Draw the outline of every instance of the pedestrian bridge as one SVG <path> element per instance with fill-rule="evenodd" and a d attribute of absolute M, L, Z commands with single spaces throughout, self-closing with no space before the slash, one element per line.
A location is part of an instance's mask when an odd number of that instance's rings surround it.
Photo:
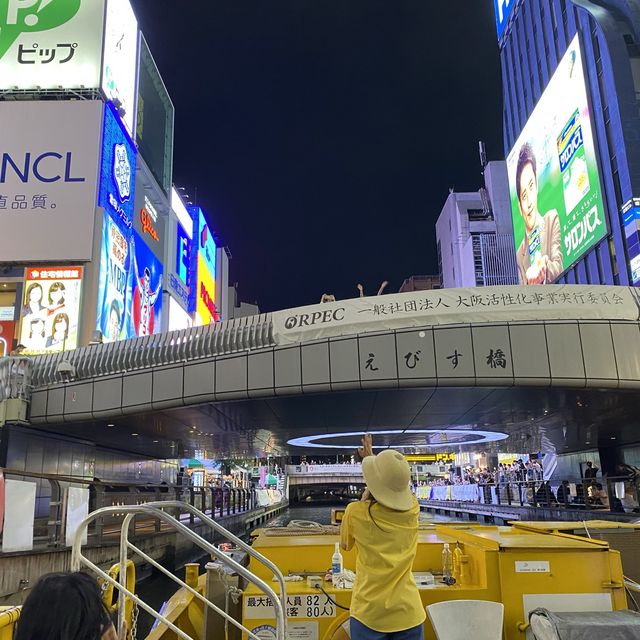
<path fill-rule="evenodd" d="M 300 465 L 286 465 L 286 471 L 290 486 L 346 484 L 364 484 L 361 464 L 329 464 L 325 465 L 305 464 Z"/>
<path fill-rule="evenodd" d="M 37 428 L 89 439 L 103 445 L 123 447 L 158 457 L 175 457 L 177 451 L 210 447 L 233 454 L 296 452 L 295 446 L 319 448 L 319 453 L 342 453 L 352 449 L 362 431 L 376 431 L 380 444 L 409 448 L 432 447 L 440 449 L 497 442 L 509 436 L 508 450 L 534 450 L 541 440 L 561 450 L 583 449 L 603 438 L 618 438 L 620 443 L 638 440 L 637 392 L 640 388 L 640 323 L 638 290 L 626 287 L 551 285 L 535 287 L 500 287 L 430 291 L 348 300 L 266 314 L 217 324 L 34 358 L 28 422 Z"/>

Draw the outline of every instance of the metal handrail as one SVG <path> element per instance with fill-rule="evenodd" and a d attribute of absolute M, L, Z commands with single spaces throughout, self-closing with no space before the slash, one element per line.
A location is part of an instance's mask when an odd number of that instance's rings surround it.
<path fill-rule="evenodd" d="M 60 382 L 57 370 L 59 364 L 64 361 L 74 366 L 74 380 L 119 374 L 138 369 L 175 364 L 183 362 L 261 348 L 275 346 L 271 313 L 225 321 L 220 323 L 163 333 L 106 344 L 94 344 L 65 352 L 36 356 L 32 359 L 34 368 L 33 383 L 36 388 Z"/>
<path fill-rule="evenodd" d="M 286 610 L 286 584 L 283 575 L 275 563 L 274 563 L 265 556 L 257 551 L 250 545 L 246 543 L 240 538 L 231 533 L 214 520 L 201 511 L 191 505 L 182 503 L 179 501 L 164 501 L 160 502 L 150 502 L 145 505 L 160 509 L 173 508 L 184 509 L 198 517 L 205 524 L 214 530 L 214 531 L 223 535 L 230 541 L 249 555 L 268 568 L 274 575 L 280 587 L 280 599 L 282 604 L 283 610 Z"/>
<path fill-rule="evenodd" d="M 155 610 L 126 588 L 126 571 L 120 571 L 119 583 L 82 554 L 82 539 L 91 521 L 106 514 L 118 512 L 127 514 L 123 522 L 120 544 L 120 566 L 125 567 L 129 549 L 140 555 L 144 560 L 161 569 L 157 563 L 128 540 L 128 530 L 132 519 L 139 514 L 151 515 L 163 521 L 208 553 L 230 567 L 240 575 L 257 586 L 271 601 L 275 614 L 277 640 L 286 640 L 286 621 L 284 614 L 283 600 L 286 604 L 286 592 L 282 589 L 281 600 L 270 586 L 264 581 L 193 531 L 157 506 L 167 507 L 167 503 L 156 503 L 154 507 L 148 503 L 144 505 L 127 505 L 102 508 L 88 515 L 79 525 L 74 537 L 71 562 L 72 571 L 80 570 L 81 565 L 95 572 L 106 582 L 119 591 L 119 608 L 118 631 L 124 631 L 125 599 L 129 598 L 141 608 L 184 640 L 194 640 Z M 248 635 L 253 640 L 261 639 L 214 604 L 197 594 L 204 604 Z M 195 591 L 187 584 L 169 572 L 162 572 L 191 593 Z M 210 525 L 231 540 L 238 539 L 215 522 L 209 521 Z M 203 522 L 210 520 L 206 515 L 189 505 Z M 275 565 L 271 565 L 276 569 L 280 584 L 284 586 L 284 578 Z M 171 506 L 185 507 L 183 503 L 176 503 Z"/>

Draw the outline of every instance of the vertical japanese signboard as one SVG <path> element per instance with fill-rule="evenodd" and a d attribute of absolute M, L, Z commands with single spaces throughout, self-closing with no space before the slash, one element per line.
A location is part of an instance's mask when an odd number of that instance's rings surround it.
<path fill-rule="evenodd" d="M 496 17 L 496 26 L 499 40 L 502 36 L 506 27 L 509 17 L 515 5 L 517 0 L 494 0 L 494 6 Z"/>
<path fill-rule="evenodd" d="M 99 203 L 105 210 L 104 216 L 96 327 L 102 334 L 105 342 L 145 335 L 161 330 L 162 290 L 163 269 L 161 262 L 148 247 L 143 239 L 133 228 L 135 189 L 136 150 L 111 103 L 105 113 L 102 164 Z"/>
<path fill-rule="evenodd" d="M 216 244 L 212 234 L 201 209 L 197 207 L 193 210 L 197 213 L 198 225 L 198 232 L 197 236 L 198 248 L 196 307 L 196 325 L 204 325 L 219 321 L 219 314 L 216 307 Z"/>

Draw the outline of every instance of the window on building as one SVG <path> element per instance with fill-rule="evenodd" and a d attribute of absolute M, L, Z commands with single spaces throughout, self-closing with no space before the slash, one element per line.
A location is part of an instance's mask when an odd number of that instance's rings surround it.
<path fill-rule="evenodd" d="M 474 264 L 475 282 L 476 286 L 484 286 L 484 275 L 481 242 L 479 234 L 471 234 L 472 240 L 473 254 Z"/>
<path fill-rule="evenodd" d="M 441 243 L 439 239 L 437 242 L 437 253 L 438 267 L 438 271 L 440 279 L 440 282 L 442 282 L 443 278 L 442 260 Z"/>
<path fill-rule="evenodd" d="M 491 212 L 487 212 L 483 209 L 473 208 L 475 209 L 467 209 L 467 213 L 469 221 L 482 221 L 493 220 L 493 216 Z"/>
<path fill-rule="evenodd" d="M 640 48 L 636 42 L 631 34 L 626 34 L 623 36 L 627 46 L 627 50 L 630 58 L 640 58 Z"/>
<path fill-rule="evenodd" d="M 609 250 L 611 258 L 611 261 L 614 278 L 614 284 L 619 284 L 620 279 L 619 278 L 619 272 L 617 262 L 617 258 L 615 245 L 612 237 L 609 237 Z"/>

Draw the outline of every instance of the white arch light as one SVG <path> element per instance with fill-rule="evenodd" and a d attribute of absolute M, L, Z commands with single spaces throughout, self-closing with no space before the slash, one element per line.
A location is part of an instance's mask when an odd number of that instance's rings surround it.
<path fill-rule="evenodd" d="M 508 439 L 509 435 L 501 432 L 484 431 L 468 429 L 412 429 L 408 430 L 389 430 L 342 432 L 299 437 L 288 440 L 287 444 L 292 446 L 312 448 L 341 449 L 353 450 L 359 447 L 360 443 L 345 445 L 321 444 L 316 441 L 332 438 L 341 438 L 369 434 L 373 436 L 382 435 L 438 434 L 448 437 L 452 435 L 475 436 L 471 439 L 460 442 L 423 443 L 406 445 L 393 445 L 394 449 L 433 448 L 449 446 L 483 444 Z M 373 449 L 384 449 L 388 446 L 374 446 Z"/>

